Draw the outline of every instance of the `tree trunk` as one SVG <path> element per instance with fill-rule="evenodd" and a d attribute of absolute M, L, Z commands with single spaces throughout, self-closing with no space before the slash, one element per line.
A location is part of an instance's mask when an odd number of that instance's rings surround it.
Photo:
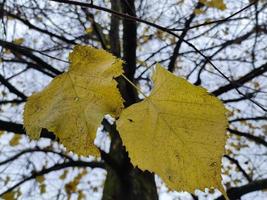
<path fill-rule="evenodd" d="M 147 171 L 143 171 L 133 166 L 129 159 L 128 154 L 116 129 L 116 125 L 111 125 L 104 119 L 103 124 L 105 129 L 110 133 L 111 139 L 111 143 L 110 152 L 107 154 L 102 152 L 102 158 L 106 163 L 108 167 L 106 180 L 105 182 L 102 200 L 157 200 L 158 198 L 157 191 L 154 178 L 154 174 Z M 136 48 L 137 44 L 136 40 L 137 34 L 137 26 L 136 22 L 123 19 L 123 58 L 125 62 L 124 69 L 125 75 L 130 81 L 134 82 L 134 76 L 136 68 Z M 125 108 L 138 101 L 137 91 L 126 81 L 122 77 L 117 79 L 120 91 L 125 101 Z M 116 27 L 111 27 L 112 32 L 110 32 L 110 36 L 111 50 L 114 55 L 118 56 L 120 50 L 119 48 L 120 44 L 118 39 L 119 37 L 119 21 L 116 16 L 112 16 L 111 25 L 116 25 Z M 134 0 L 111 0 L 112 8 L 119 10 L 121 9 L 123 13 L 135 16 L 135 9 Z M 117 44 L 114 43 L 115 40 Z"/>
<path fill-rule="evenodd" d="M 117 57 L 121 57 L 121 48 L 119 32 L 120 20 L 116 15 L 111 15 L 110 29 L 109 34 L 110 47 L 110 51 Z M 117 11 L 117 12 L 121 12 L 120 5 L 120 0 L 111 0 L 111 9 Z"/>

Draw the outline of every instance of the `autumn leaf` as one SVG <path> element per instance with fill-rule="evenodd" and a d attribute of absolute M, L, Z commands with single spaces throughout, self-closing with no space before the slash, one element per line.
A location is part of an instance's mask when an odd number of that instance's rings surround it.
<path fill-rule="evenodd" d="M 16 200 L 15 195 L 16 197 L 16 192 L 15 191 L 11 191 L 6 193 L 2 196 L 0 197 L 3 198 L 5 200 Z"/>
<path fill-rule="evenodd" d="M 37 176 L 36 179 L 37 183 L 38 182 L 40 189 L 41 194 L 45 193 L 46 191 L 45 178 L 42 174 L 42 176 Z"/>
<path fill-rule="evenodd" d="M 19 45 L 23 44 L 24 40 L 25 42 L 24 38 L 16 38 L 18 39 L 14 39 L 13 42 L 14 44 Z"/>
<path fill-rule="evenodd" d="M 65 180 L 67 176 L 69 171 L 68 170 L 64 170 L 63 173 L 58 177 L 60 178 L 58 179 Z"/>
<path fill-rule="evenodd" d="M 0 139 L 5 133 L 5 131 L 0 131 Z"/>
<path fill-rule="evenodd" d="M 87 28 L 86 27 L 85 31 L 87 34 L 91 34 L 93 32 L 93 28 L 91 27 Z"/>
<path fill-rule="evenodd" d="M 92 144 L 96 135 L 96 131 L 105 114 L 109 114 L 116 117 L 120 112 L 123 106 L 123 100 L 117 88 L 117 84 L 114 78 L 122 74 L 122 61 L 103 50 L 99 50 L 92 47 L 84 46 L 76 46 L 69 57 L 71 63 L 68 71 L 57 77 L 42 91 L 31 96 L 26 103 L 24 113 L 24 125 L 29 136 L 35 139 L 39 137 L 42 127 L 54 132 L 67 149 L 81 155 L 91 155 L 98 156 L 100 151 Z"/>
<path fill-rule="evenodd" d="M 195 9 L 194 11 L 195 15 L 199 15 L 205 12 L 203 11 L 205 10 L 199 9 Z"/>
<path fill-rule="evenodd" d="M 208 7 L 220 9 L 218 10 L 225 10 L 226 8 L 226 4 L 225 6 L 224 0 L 200 0 L 200 2 Z"/>
<path fill-rule="evenodd" d="M 227 121 L 226 116 L 226 110 L 221 102 L 215 97 L 208 94 L 206 90 L 200 87 L 194 86 L 185 80 L 174 75 L 158 65 L 153 76 L 154 87 L 149 97 L 145 98 L 142 102 L 134 104 L 123 111 L 117 123 L 117 128 L 128 151 L 133 164 L 144 170 L 148 170 L 159 175 L 171 189 L 193 192 L 197 189 L 201 189 L 214 187 L 223 190 L 221 183 L 221 161 L 225 146 Z"/>
<path fill-rule="evenodd" d="M 8 200 L 15 200 L 20 199 L 18 198 L 22 195 L 20 190 L 19 189 L 17 190 L 14 191 L 14 190 L 8 192 L 1 196 L 1 199 Z"/>
<path fill-rule="evenodd" d="M 14 135 L 10 141 L 11 142 L 9 142 L 11 146 L 15 146 L 19 144 L 20 142 L 21 136 L 17 134 L 14 134 Z"/>
<path fill-rule="evenodd" d="M 69 197 L 73 192 L 79 192 L 77 187 L 81 180 L 87 173 L 87 171 L 86 170 L 82 170 L 81 172 L 74 177 L 74 179 L 65 185 L 65 189 Z M 81 195 L 82 197 L 82 193 L 80 193 L 79 196 Z"/>

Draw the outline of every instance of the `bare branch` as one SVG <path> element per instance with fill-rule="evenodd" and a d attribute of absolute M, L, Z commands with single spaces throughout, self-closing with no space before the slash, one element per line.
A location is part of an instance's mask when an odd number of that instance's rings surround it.
<path fill-rule="evenodd" d="M 244 137 L 245 137 L 250 140 L 262 145 L 266 147 L 267 147 L 267 141 L 265 141 L 265 140 L 261 138 L 248 133 L 243 132 L 235 130 L 228 128 L 227 130 L 231 133 L 237 135 Z"/>
<path fill-rule="evenodd" d="M 249 184 L 238 187 L 228 189 L 227 192 L 227 194 L 230 199 L 231 200 L 236 200 L 240 199 L 243 195 L 256 191 L 267 189 L 267 179 L 263 179 L 261 180 L 257 180 L 249 183 Z M 224 196 L 219 196 L 221 197 L 216 198 L 216 200 L 225 200 Z"/>
<path fill-rule="evenodd" d="M 100 168 L 105 169 L 105 164 L 100 162 L 94 162 L 76 161 L 69 161 L 71 162 L 59 163 L 61 164 L 56 164 L 53 166 L 36 172 L 32 172 L 32 175 L 20 181 L 0 194 L 0 196 L 2 196 L 7 193 L 11 191 L 28 181 L 40 176 L 47 174 L 51 172 L 56 171 L 67 168 L 72 167 L 85 167 L 96 168 Z"/>

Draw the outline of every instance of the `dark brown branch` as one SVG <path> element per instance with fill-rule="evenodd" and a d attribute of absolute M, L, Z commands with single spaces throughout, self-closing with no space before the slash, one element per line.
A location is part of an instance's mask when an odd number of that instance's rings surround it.
<path fill-rule="evenodd" d="M 228 155 L 224 155 L 224 157 L 231 161 L 231 162 L 235 164 L 238 169 L 243 175 L 247 180 L 249 182 L 253 181 L 252 180 L 252 179 L 241 166 L 238 161 L 239 160 L 237 160 L 233 158 Z"/>
<path fill-rule="evenodd" d="M 0 130 L 11 132 L 19 134 L 26 134 L 26 132 L 22 124 L 15 123 L 11 122 L 7 122 L 2 120 L 0 120 Z M 45 129 L 42 129 L 40 136 L 40 137 L 47 138 L 52 139 L 50 140 L 55 140 L 56 138 L 54 134 Z"/>
<path fill-rule="evenodd" d="M 5 40 L 0 40 L 0 46 L 4 47 L 5 48 L 10 49 L 11 51 L 21 55 L 23 55 L 29 58 L 41 67 L 57 75 L 61 74 L 62 72 L 56 69 L 47 63 L 37 56 L 33 54 L 31 50 L 29 48 L 14 44 L 15 43 L 4 41 Z"/>
<path fill-rule="evenodd" d="M 179 56 L 179 52 L 184 39 L 187 34 L 188 31 L 191 23 L 195 17 L 196 16 L 194 10 L 194 8 L 191 14 L 188 19 L 187 19 L 185 23 L 183 32 L 181 33 L 180 38 L 176 44 L 168 66 L 168 70 L 171 72 L 173 72 L 175 68 L 175 64 L 178 56 Z M 202 7 L 203 5 L 202 3 L 198 3 L 195 9 L 198 9 Z"/>
<path fill-rule="evenodd" d="M 263 180 L 258 180 L 251 182 L 246 185 L 245 185 L 238 187 L 231 188 L 227 190 L 227 194 L 230 199 L 231 200 L 239 200 L 243 195 L 256 191 L 264 190 L 267 189 L 267 179 L 261 179 Z M 216 198 L 216 200 L 224 200 L 226 199 L 222 196 Z"/>
<path fill-rule="evenodd" d="M 243 8 L 227 17 L 223 19 L 207 22 L 200 24 L 199 24 L 185 28 L 179 29 L 171 29 L 169 30 L 176 31 L 184 31 L 185 29 L 187 30 L 196 28 L 209 25 L 214 24 L 218 25 L 228 21 L 233 17 L 239 14 L 249 8 L 257 2 L 258 1 L 253 1 L 253 2 L 249 4 Z"/>
<path fill-rule="evenodd" d="M 259 67 L 255 69 L 254 69 L 237 80 L 233 81 L 230 83 L 226 85 L 220 87 L 214 91 L 212 93 L 216 96 L 218 96 L 231 90 L 237 88 L 241 87 L 244 84 L 250 81 L 254 78 L 264 74 L 266 71 L 267 73 L 267 62 Z"/>
<path fill-rule="evenodd" d="M 48 31 L 49 30 L 42 29 L 32 24 L 27 20 L 22 18 L 18 15 L 5 11 L 4 10 L 4 14 L 6 14 L 6 15 L 16 19 L 18 20 L 27 26 L 31 29 L 35 30 L 42 33 L 49 35 L 51 37 L 53 37 L 63 41 L 70 44 L 74 44 L 75 46 L 76 42 L 72 40 L 70 40 L 62 36 L 60 36 Z"/>
<path fill-rule="evenodd" d="M 56 154 L 60 156 L 69 160 L 69 161 L 73 161 L 73 159 L 69 156 L 60 152 L 52 151 L 54 150 L 45 149 L 41 149 L 37 147 L 38 148 L 32 149 L 27 149 L 23 150 L 11 157 L 5 160 L 0 162 L 0 165 L 4 165 L 13 161 L 26 154 L 31 153 L 37 152 L 50 153 Z"/>
<path fill-rule="evenodd" d="M 25 102 L 27 100 L 14 99 L 12 100 L 4 100 L 0 101 L 0 105 L 12 103 L 10 104 L 20 104 Z"/>
<path fill-rule="evenodd" d="M 0 83 L 4 85 L 10 92 L 15 94 L 23 100 L 26 100 L 27 98 L 27 96 L 23 93 L 20 91 L 10 83 L 0 74 Z"/>
<path fill-rule="evenodd" d="M 26 134 L 25 130 L 24 129 L 22 124 L 12 123 L 14 122 L 8 122 L 0 120 L 0 130 L 2 130 L 15 133 L 20 134 Z"/>
<path fill-rule="evenodd" d="M 11 191 L 28 181 L 40 176 L 56 171 L 70 167 L 85 167 L 96 168 L 100 168 L 105 169 L 105 164 L 100 162 L 94 162 L 76 161 L 72 161 L 68 162 L 59 164 L 55 164 L 54 166 L 36 172 L 32 172 L 32 175 L 20 181 L 0 194 L 0 196 L 2 196 L 7 193 Z"/>
<path fill-rule="evenodd" d="M 267 141 L 265 141 L 265 140 L 261 138 L 248 133 L 243 132 L 235 130 L 229 128 L 227 129 L 230 133 L 244 137 L 246 137 L 248 139 L 257 143 L 265 146 L 266 148 L 267 146 Z"/>
<path fill-rule="evenodd" d="M 14 59 L 2 59 L 3 62 L 9 62 L 9 63 L 11 62 L 20 64 L 25 65 L 28 67 L 20 72 L 25 71 L 30 68 L 34 69 L 52 78 L 56 77 L 55 76 L 52 72 L 47 71 L 37 64 L 30 62 L 29 62 L 25 59 L 24 59 L 21 57 Z M 17 75 L 14 75 L 8 78 L 9 79 L 13 77 Z"/>
<path fill-rule="evenodd" d="M 222 100 L 223 103 L 230 103 L 239 102 L 245 100 L 247 100 L 254 97 L 255 96 L 255 92 L 251 93 L 248 93 L 241 97 L 230 99 Z"/>
<path fill-rule="evenodd" d="M 230 40 L 228 40 L 220 45 L 219 49 L 217 50 L 209 56 L 210 61 L 211 60 L 218 54 L 223 50 L 230 46 L 235 44 L 239 44 L 247 39 L 252 35 L 257 32 L 258 29 L 263 31 L 263 29 L 259 29 L 261 28 L 257 26 L 251 30 L 243 35 L 234 39 Z M 197 82 L 196 80 L 195 85 L 200 85 L 201 83 L 201 77 L 200 77 L 202 72 L 205 68 L 205 67 L 208 62 L 208 60 L 204 59 L 205 60 L 201 62 L 203 62 L 198 73 Z"/>
<path fill-rule="evenodd" d="M 244 121 L 252 121 L 250 120 L 256 121 L 263 120 L 267 120 L 267 116 L 258 116 L 256 117 L 252 117 L 242 118 L 238 118 L 230 120 L 229 119 L 229 123 L 237 122 Z"/>
<path fill-rule="evenodd" d="M 106 43 L 104 36 L 100 27 L 99 24 L 97 24 L 94 18 L 94 15 L 88 11 L 89 10 L 82 7 L 82 11 L 83 10 L 87 17 L 88 18 L 90 19 L 92 26 L 92 27 L 97 38 L 101 44 L 102 48 L 106 50 L 107 50 Z"/>

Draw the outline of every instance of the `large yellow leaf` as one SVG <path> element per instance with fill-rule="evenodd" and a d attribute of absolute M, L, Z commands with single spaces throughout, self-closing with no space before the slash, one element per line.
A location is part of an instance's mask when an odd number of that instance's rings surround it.
<path fill-rule="evenodd" d="M 227 124 L 226 114 L 226 110 L 221 102 L 216 98 L 207 93 L 205 89 L 193 85 L 181 78 L 175 76 L 160 66 L 157 66 L 155 74 L 153 76 L 154 87 L 149 97 L 145 98 L 142 102 L 134 104 L 123 111 L 117 123 L 117 127 L 131 159 L 133 164 L 144 170 L 148 170 L 154 172 L 160 176 L 166 183 L 172 189 L 192 192 L 196 189 L 201 189 L 215 187 L 222 190 L 221 183 L 221 158 L 224 153 L 224 149 L 226 137 L 225 132 Z"/>
<path fill-rule="evenodd" d="M 42 128 L 46 128 L 50 131 L 54 132 L 67 149 L 81 155 L 93 155 L 98 156 L 99 152 L 93 143 L 96 133 L 97 128 L 106 113 L 115 116 L 119 114 L 123 106 L 123 100 L 117 88 L 117 84 L 114 78 L 122 74 L 122 61 L 114 57 L 105 51 L 86 46 L 76 46 L 69 57 L 71 63 L 68 71 L 57 77 L 42 91 L 31 96 L 26 103 L 24 113 L 24 123 L 27 133 L 34 139 L 39 137 Z"/>

